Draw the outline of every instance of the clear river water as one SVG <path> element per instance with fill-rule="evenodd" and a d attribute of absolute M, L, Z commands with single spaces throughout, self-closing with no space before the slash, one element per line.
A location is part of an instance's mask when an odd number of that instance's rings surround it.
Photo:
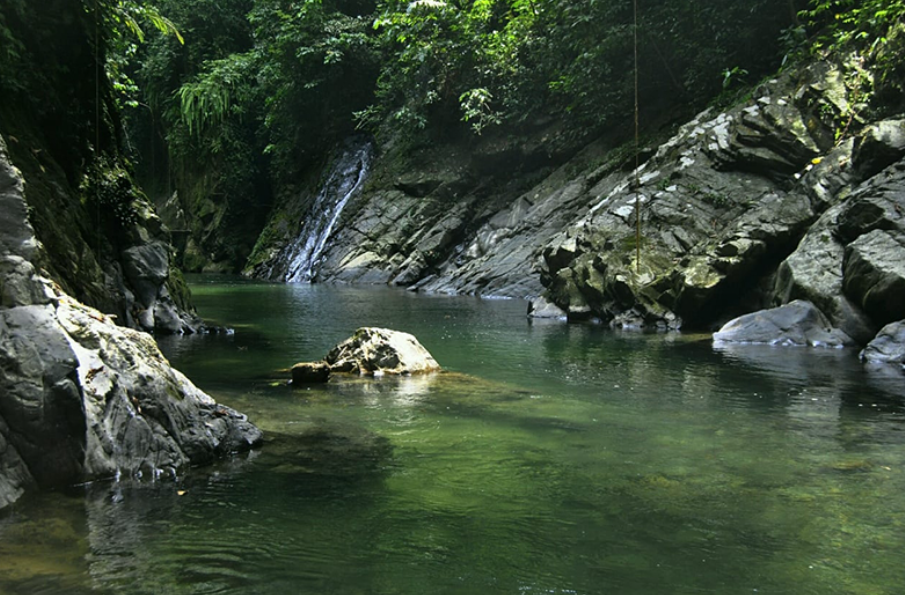
<path fill-rule="evenodd" d="M 853 351 L 744 347 L 717 350 L 705 336 L 629 332 L 527 320 L 525 302 L 417 295 L 398 290 L 257 283 L 200 277 L 192 280 L 196 303 L 204 319 L 234 328 L 236 333 L 173 338 L 160 341 L 170 361 L 213 397 L 248 414 L 268 434 L 265 447 L 207 468 L 191 470 L 175 481 L 101 482 L 28 498 L 0 516 L 0 594 L 200 594 L 473 595 L 902 594 L 905 579 L 905 376 L 864 371 Z M 297 361 L 316 360 L 360 326 L 383 326 L 414 333 L 447 371 L 422 378 L 335 379 L 325 386 L 287 387 L 287 368 Z"/>

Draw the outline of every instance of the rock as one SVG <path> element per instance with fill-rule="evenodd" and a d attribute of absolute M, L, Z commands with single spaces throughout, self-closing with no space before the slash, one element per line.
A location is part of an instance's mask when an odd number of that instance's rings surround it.
<path fill-rule="evenodd" d="M 905 168 L 901 164 L 889 168 L 854 188 L 839 184 L 845 176 L 837 178 L 835 183 L 821 183 L 819 200 L 831 205 L 810 228 L 796 248 L 780 265 L 774 287 L 775 300 L 782 304 L 794 299 L 805 299 L 813 302 L 839 328 L 863 345 L 872 339 L 882 324 L 901 318 L 897 311 L 900 307 L 895 297 L 896 278 L 901 276 L 902 248 L 900 240 L 905 234 Z M 816 169 L 805 178 L 805 183 L 814 188 Z M 827 180 L 833 178 L 823 168 L 820 175 Z M 826 158 L 820 167 L 828 168 Z"/>
<path fill-rule="evenodd" d="M 529 302 L 527 314 L 529 318 L 567 320 L 567 313 L 554 304 L 550 303 L 544 297 L 539 297 Z"/>
<path fill-rule="evenodd" d="M 843 262 L 843 286 L 845 293 L 869 315 L 875 320 L 882 324 L 905 318 L 905 234 L 874 230 L 862 236 L 847 246 Z"/>
<path fill-rule="evenodd" d="M 801 300 L 795 300 L 789 304 L 776 308 L 744 315 L 729 322 L 713 335 L 714 342 L 765 344 L 787 346 L 831 347 L 836 348 L 854 345 L 854 341 L 840 330 L 833 328 L 824 315 L 812 303 Z"/>
<path fill-rule="evenodd" d="M 27 218 L 21 178 L 6 160 L 5 148 L 0 139 L 0 509 L 13 502 L 29 489 L 47 488 L 104 478 L 173 476 L 182 468 L 207 462 L 232 452 L 248 449 L 262 441 L 262 433 L 241 414 L 220 405 L 169 366 L 149 334 L 117 326 L 112 318 L 73 299 L 55 282 L 38 274 L 33 260 L 43 262 L 44 255 Z"/>
<path fill-rule="evenodd" d="M 905 319 L 886 325 L 870 343 L 860 352 L 860 357 L 863 362 L 874 364 L 897 364 L 905 366 Z"/>
<path fill-rule="evenodd" d="M 843 292 L 842 264 L 845 248 L 834 231 L 839 214 L 845 207 L 838 205 L 831 208 L 814 224 L 793 253 L 780 264 L 774 285 L 774 293 L 777 303 L 786 303 L 797 299 L 810 300 L 833 324 L 863 346 L 875 336 L 878 326 L 854 303 Z"/>
<path fill-rule="evenodd" d="M 370 375 L 393 374 L 416 374 L 440 371 L 440 366 L 425 348 L 410 334 L 383 328 L 364 327 L 357 330 L 353 336 L 335 347 L 326 355 L 325 360 L 333 372 L 357 373 Z"/>
<path fill-rule="evenodd" d="M 37 486 L 50 487 L 79 481 L 122 476 L 146 477 L 171 476 L 186 466 L 206 463 L 229 453 L 248 449 L 261 442 L 262 434 L 241 414 L 218 404 L 170 366 L 148 334 L 116 326 L 110 318 L 57 292 L 53 304 L 0 309 L 0 415 L 12 431 L 5 437 L 21 457 Z"/>
<path fill-rule="evenodd" d="M 836 140 L 837 127 L 864 100 L 847 82 L 857 66 L 844 60 L 838 63 L 816 62 L 759 84 L 752 98 L 721 113 L 711 109 L 701 113 L 654 149 L 645 149 L 638 171 L 627 171 L 631 149 L 618 138 L 602 138 L 568 154 L 568 162 L 545 158 L 527 145 L 552 146 L 552 131 L 501 138 L 483 137 L 467 148 L 452 143 L 428 147 L 414 155 L 382 152 L 366 189 L 351 201 L 324 251 L 317 280 L 341 283 L 390 283 L 417 291 L 543 299 L 572 321 L 594 320 L 624 327 L 707 329 L 737 314 L 801 299 L 811 301 L 838 329 L 865 345 L 884 323 L 902 316 L 878 305 L 875 278 L 883 263 L 868 249 L 878 238 L 858 239 L 874 231 L 905 235 L 905 120 L 900 116 L 869 124 L 858 115 L 842 139 Z M 538 158 L 536 170 L 526 170 L 518 155 Z M 636 237 L 636 216 L 641 213 L 640 251 Z M 274 217 L 274 229 L 261 238 L 277 236 L 279 217 Z M 507 164 L 500 174 L 489 163 Z"/>
<path fill-rule="evenodd" d="M 291 369 L 292 385 L 299 385 L 317 383 L 326 383 L 329 379 L 331 370 L 330 365 L 322 361 L 320 362 L 307 362 L 295 364 Z"/>
<path fill-rule="evenodd" d="M 24 182 L 20 173 L 12 164 L 8 155 L 5 140 L 0 135 L 0 253 L 14 255 L 22 258 L 31 259 L 35 254 L 37 247 L 34 231 L 28 222 L 27 213 L 27 206 L 24 200 Z"/>
<path fill-rule="evenodd" d="M 905 156 L 905 119 L 882 120 L 870 126 L 859 136 L 854 149 L 853 164 L 861 178 L 865 179 L 876 174 Z"/>

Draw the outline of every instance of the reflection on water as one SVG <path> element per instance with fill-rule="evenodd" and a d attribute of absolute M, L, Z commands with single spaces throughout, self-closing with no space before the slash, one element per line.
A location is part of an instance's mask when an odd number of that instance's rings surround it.
<path fill-rule="evenodd" d="M 208 282 L 194 285 L 201 315 L 236 329 L 236 334 L 178 338 L 163 342 L 169 358 L 212 395 L 248 413 L 268 433 L 265 448 L 166 483 L 97 484 L 33 498 L 0 517 L 0 593 L 349 593 L 353 594 L 670 593 L 894 594 L 905 584 L 905 414 L 902 377 L 863 371 L 853 352 L 746 347 L 714 349 L 701 337 L 615 333 L 597 327 L 531 323 L 521 302 L 416 296 L 400 291 Z M 387 326 L 415 334 L 449 372 L 423 378 L 354 378 L 296 390 L 286 385 L 286 369 L 297 361 L 317 359 L 362 325 Z"/>

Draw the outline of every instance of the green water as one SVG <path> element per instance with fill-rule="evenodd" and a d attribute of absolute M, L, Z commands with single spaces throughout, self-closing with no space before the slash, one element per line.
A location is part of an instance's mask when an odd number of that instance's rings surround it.
<path fill-rule="evenodd" d="M 419 595 L 424 594 L 901 594 L 905 586 L 905 377 L 863 372 L 854 352 L 761 348 L 714 349 L 704 337 L 616 333 L 600 328 L 528 321 L 524 302 L 420 296 L 394 290 L 215 282 L 200 277 L 192 287 L 202 316 L 235 329 L 235 334 L 176 338 L 161 343 L 171 361 L 216 398 L 245 412 L 268 433 L 265 448 L 209 468 L 194 470 L 172 483 L 99 483 L 31 498 L 0 517 L 0 593 L 265 594 Z M 413 332 L 450 373 L 428 378 L 332 381 L 327 385 L 296 390 L 285 385 L 285 368 L 298 361 L 319 359 L 333 345 L 366 324 Z"/>

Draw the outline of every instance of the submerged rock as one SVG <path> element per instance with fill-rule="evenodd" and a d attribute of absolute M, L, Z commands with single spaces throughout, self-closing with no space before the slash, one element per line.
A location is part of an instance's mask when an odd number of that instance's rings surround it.
<path fill-rule="evenodd" d="M 905 367 L 905 319 L 886 325 L 870 343 L 861 351 L 860 356 L 863 362 L 874 364 L 897 364 Z"/>
<path fill-rule="evenodd" d="M 713 335 L 714 342 L 746 343 L 791 346 L 831 347 L 835 348 L 855 345 L 854 341 L 843 332 L 833 327 L 822 313 L 812 303 L 801 300 L 796 300 L 786 305 L 741 316 L 729 322 Z"/>
<path fill-rule="evenodd" d="M 372 375 L 389 374 L 418 374 L 440 371 L 440 366 L 427 350 L 423 347 L 413 335 L 406 333 L 383 328 L 371 327 L 364 327 L 357 330 L 353 336 L 332 349 L 324 359 L 332 371 Z"/>
<path fill-rule="evenodd" d="M 292 384 L 297 385 L 317 383 L 323 383 L 329 380 L 331 370 L 329 364 L 322 362 L 306 362 L 295 364 L 291 369 Z"/>

